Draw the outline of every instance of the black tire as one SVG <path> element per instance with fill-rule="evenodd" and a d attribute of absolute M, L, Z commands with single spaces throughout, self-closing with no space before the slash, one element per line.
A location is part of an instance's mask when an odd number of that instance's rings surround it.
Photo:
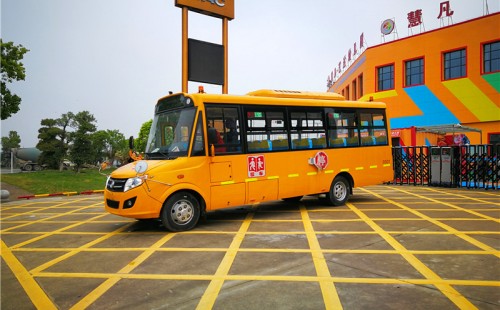
<path fill-rule="evenodd" d="M 168 198 L 164 204 L 161 214 L 161 220 L 164 227 L 170 231 L 186 231 L 190 230 L 196 226 L 200 218 L 201 211 L 200 210 L 200 204 L 197 198 L 192 194 L 188 192 L 178 192 Z"/>
<path fill-rule="evenodd" d="M 39 165 L 34 165 L 34 171 L 41 171 L 42 169 L 43 168 Z"/>
<path fill-rule="evenodd" d="M 27 171 L 32 171 L 33 170 L 33 166 L 29 164 L 28 164 L 24 166 L 24 170 Z"/>
<path fill-rule="evenodd" d="M 327 198 L 332 205 L 336 206 L 340 206 L 345 204 L 349 197 L 351 191 L 350 184 L 346 178 L 342 176 L 337 176 L 333 181 L 329 192 Z"/>

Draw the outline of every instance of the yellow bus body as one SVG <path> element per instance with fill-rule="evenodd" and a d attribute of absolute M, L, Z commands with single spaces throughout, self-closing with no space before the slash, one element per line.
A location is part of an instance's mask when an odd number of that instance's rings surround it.
<path fill-rule="evenodd" d="M 140 176 L 145 180 L 141 185 L 125 192 L 116 192 L 105 189 L 105 208 L 110 213 L 126 217 L 141 219 L 160 218 L 162 209 L 169 197 L 180 191 L 192 193 L 199 201 L 202 212 L 288 198 L 329 193 L 335 176 L 344 176 L 352 185 L 357 187 L 384 183 L 393 179 L 392 156 L 389 138 L 386 145 L 374 145 L 366 147 L 309 149 L 277 152 L 265 152 L 233 154 L 211 156 L 205 131 L 204 139 L 206 155 L 179 157 L 174 160 L 145 160 L 148 170 Z M 297 97 L 287 94 L 260 91 L 244 96 L 205 94 L 183 94 L 193 100 L 194 107 L 197 109 L 195 123 L 202 114 L 204 128 L 207 128 L 205 116 L 205 104 L 214 103 L 221 105 L 225 104 L 302 107 L 371 108 L 385 109 L 385 104 L 373 102 L 365 103 L 346 101 L 338 94 L 319 95 L 312 93 L 302 93 Z M 135 178 L 138 174 L 135 169 L 138 162 L 133 162 L 117 169 L 111 174 L 111 178 L 120 179 Z M 261 156 L 265 163 L 265 175 L 253 177 L 249 176 L 249 164 L 251 156 Z M 328 160 L 327 166 L 321 169 L 311 163 L 319 151 L 324 152 Z M 190 136 L 190 152 L 193 148 L 195 133 Z M 391 131 L 387 123 L 387 132 Z M 127 203 L 133 206 L 127 208 Z"/>

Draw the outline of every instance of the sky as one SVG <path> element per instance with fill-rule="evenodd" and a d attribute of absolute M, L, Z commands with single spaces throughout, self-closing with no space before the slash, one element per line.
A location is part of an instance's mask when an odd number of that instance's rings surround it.
<path fill-rule="evenodd" d="M 63 113 L 88 111 L 95 116 L 98 130 L 118 130 L 127 137 L 138 135 L 141 125 L 152 118 L 156 101 L 170 92 L 181 92 L 181 34 L 182 28 L 181 9 L 174 5 L 175 0 L 1 0 L 1 36 L 4 42 L 12 41 L 29 49 L 22 62 L 26 69 L 26 79 L 9 84 L 8 88 L 22 98 L 19 112 L 1 123 L 1 137 L 8 136 L 9 131 L 17 131 L 21 138 L 21 147 L 34 147 L 38 142 L 38 132 L 42 118 L 59 118 Z M 349 1 L 317 0 L 235 0 L 235 18 L 228 23 L 228 93 L 242 95 L 257 89 L 281 89 L 326 92 L 327 77 L 353 46 L 363 34 L 365 48 L 409 36 L 407 14 L 421 8 L 424 29 L 428 31 L 440 28 L 442 24 L 438 18 L 441 0 L 353 0 Z M 222 23 L 221 19 L 190 12 L 188 16 L 188 37 L 222 45 Z M 500 11 L 500 0 L 449 0 L 454 24 L 483 16 L 487 6 L 490 14 Z M 395 19 L 397 33 L 382 37 L 379 26 L 385 19 Z M 203 84 L 207 93 L 222 93 L 222 86 L 189 82 L 189 92 L 195 92 Z M 412 28 L 414 34 L 420 33 L 420 27 Z"/>

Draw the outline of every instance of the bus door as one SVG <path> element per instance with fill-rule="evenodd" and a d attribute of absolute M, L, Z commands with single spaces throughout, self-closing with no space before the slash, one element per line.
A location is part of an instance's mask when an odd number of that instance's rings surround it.
<path fill-rule="evenodd" d="M 210 210 L 228 207 L 236 206 L 245 204 L 246 198 L 246 186 L 245 181 L 238 172 L 244 166 L 238 161 L 242 161 L 242 154 L 240 127 L 238 108 L 225 106 L 206 104 L 206 115 L 208 150 L 210 161 Z"/>
<path fill-rule="evenodd" d="M 247 153 L 245 157 L 245 176 L 247 184 L 247 204 L 264 201 L 278 199 L 280 182 L 279 176 L 286 165 L 282 155 L 277 151 L 284 151 L 290 149 L 285 119 L 285 108 L 254 106 L 244 108 L 244 113 L 246 129 L 244 136 L 247 146 Z"/>

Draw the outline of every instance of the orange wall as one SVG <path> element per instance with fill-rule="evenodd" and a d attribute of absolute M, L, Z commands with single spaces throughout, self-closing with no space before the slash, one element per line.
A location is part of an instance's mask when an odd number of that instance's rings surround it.
<path fill-rule="evenodd" d="M 487 143 L 488 133 L 500 131 L 500 72 L 482 74 L 483 44 L 500 41 L 500 13 L 495 13 L 461 23 L 367 48 L 333 85 L 328 91 L 342 93 L 348 85 L 352 94 L 352 81 L 362 74 L 364 93 L 360 100 L 369 100 L 370 98 L 387 103 L 392 128 L 408 128 L 412 126 L 427 126 L 460 123 L 467 126 L 483 129 L 483 143 Z M 442 61 L 443 53 L 466 48 L 466 77 L 444 81 L 442 76 L 443 68 Z M 424 85 L 404 87 L 404 62 L 416 58 L 424 58 Z M 394 64 L 394 89 L 377 92 L 376 87 L 376 67 Z M 472 133 L 468 136 L 472 143 L 480 143 L 480 135 Z"/>

